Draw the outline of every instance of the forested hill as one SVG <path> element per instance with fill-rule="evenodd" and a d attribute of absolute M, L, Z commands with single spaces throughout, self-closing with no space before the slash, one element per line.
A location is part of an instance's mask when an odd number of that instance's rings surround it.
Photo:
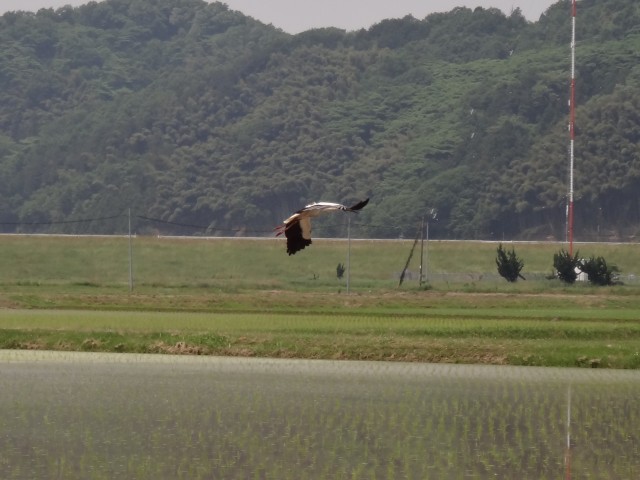
<path fill-rule="evenodd" d="M 527 22 L 518 9 L 507 15 L 498 10 L 457 8 L 447 13 L 382 21 L 368 29 L 352 32 L 329 28 L 290 35 L 218 3 L 199 0 L 103 0 L 76 8 L 44 9 L 37 13 L 9 12 L 0 17 L 0 231 L 123 232 L 129 207 L 133 213 L 136 231 L 197 234 L 266 234 L 293 210 L 313 200 L 352 202 L 370 196 L 371 203 L 356 219 L 358 234 L 375 237 L 414 236 L 419 220 L 434 207 L 438 212 L 430 233 L 437 238 L 564 238 L 568 169 L 568 114 L 571 18 L 569 0 L 555 3 L 537 22 Z M 594 234 L 629 239 L 640 227 L 640 1 L 636 0 L 581 0 L 578 4 L 577 40 L 576 239 L 593 239 Z M 341 234 L 344 222 L 338 217 L 315 224 L 318 234 Z M 118 215 L 114 221 L 62 223 Z"/>

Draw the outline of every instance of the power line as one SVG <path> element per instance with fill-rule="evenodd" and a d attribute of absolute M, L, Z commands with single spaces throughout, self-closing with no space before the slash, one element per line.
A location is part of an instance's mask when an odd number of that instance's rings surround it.
<path fill-rule="evenodd" d="M 0 225 L 20 226 L 25 225 L 25 226 L 46 225 L 75 224 L 73 223 L 84 223 L 100 221 L 109 220 L 126 216 L 122 214 L 112 216 L 70 220 L 51 221 L 29 222 L 19 221 L 21 222 L 0 222 Z"/>
<path fill-rule="evenodd" d="M 261 234 L 269 234 L 273 233 L 273 229 L 256 229 L 244 227 L 229 228 L 221 227 L 215 227 L 207 225 L 187 223 L 171 221 L 143 215 L 135 215 L 136 218 L 148 222 L 183 228 L 212 232 L 228 233 L 251 232 Z M 0 222 L 0 226 L 11 226 L 15 227 L 24 226 L 47 226 L 77 224 L 107 221 L 120 218 L 125 218 L 128 216 L 122 212 L 114 215 L 99 217 L 52 221 L 41 221 L 31 222 L 27 221 L 7 222 Z M 389 233 L 394 232 L 401 232 L 407 229 L 407 225 L 395 225 L 357 222 L 352 222 L 351 225 L 359 228 L 372 229 Z M 344 227 L 344 223 L 334 222 L 326 222 L 322 224 L 322 228 L 333 229 Z"/>
<path fill-rule="evenodd" d="M 156 218 L 149 217 L 141 215 L 136 215 L 136 218 L 147 221 L 155 223 L 159 223 L 182 227 L 187 228 L 192 228 L 197 229 L 206 230 L 210 227 L 199 225 L 182 223 L 169 221 Z"/>
<path fill-rule="evenodd" d="M 253 229 L 241 228 L 223 228 L 200 225 L 195 224 L 191 224 L 176 222 L 140 215 L 135 215 L 139 219 L 155 223 L 165 224 L 179 227 L 188 228 L 207 231 L 230 232 L 235 232 L 235 233 L 249 230 L 253 232 L 267 232 L 271 234 L 272 230 Z"/>

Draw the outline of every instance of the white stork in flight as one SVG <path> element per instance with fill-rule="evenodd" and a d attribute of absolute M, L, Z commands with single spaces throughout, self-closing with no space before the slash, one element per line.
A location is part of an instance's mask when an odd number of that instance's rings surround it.
<path fill-rule="evenodd" d="M 283 224 L 275 228 L 276 236 L 280 236 L 284 233 L 287 239 L 287 254 L 292 255 L 308 246 L 312 243 L 311 236 L 311 218 L 326 213 L 338 211 L 355 212 L 368 205 L 369 200 L 368 198 L 350 207 L 335 203 L 323 202 L 312 203 L 297 211 L 283 222 Z"/>

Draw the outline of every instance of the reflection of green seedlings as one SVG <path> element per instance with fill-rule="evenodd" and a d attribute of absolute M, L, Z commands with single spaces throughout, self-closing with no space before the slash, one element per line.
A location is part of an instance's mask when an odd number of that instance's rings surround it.
<path fill-rule="evenodd" d="M 0 431 L 12 434 L 0 436 L 0 478 L 264 478 L 301 479 L 324 478 L 503 478 L 558 478 L 563 470 L 567 376 L 553 377 L 555 371 L 523 370 L 500 369 L 496 375 L 460 374 L 464 369 L 451 370 L 451 375 L 403 374 L 399 364 L 386 374 L 383 365 L 368 362 L 358 374 L 346 362 L 338 364 L 332 376 L 324 372 L 322 364 L 295 372 L 277 365 L 250 370 L 236 367 L 227 370 L 212 363 L 194 363 L 169 360 L 156 364 L 138 358 L 130 363 L 85 365 L 66 362 L 23 366 L 17 363 L 0 363 L 4 391 L 0 398 Z M 612 376 L 582 377 L 572 387 L 572 441 L 579 446 L 573 453 L 573 472 L 577 478 L 638 478 L 640 461 L 635 453 L 639 440 L 640 413 L 636 404 L 640 388 L 637 381 L 618 381 Z"/>

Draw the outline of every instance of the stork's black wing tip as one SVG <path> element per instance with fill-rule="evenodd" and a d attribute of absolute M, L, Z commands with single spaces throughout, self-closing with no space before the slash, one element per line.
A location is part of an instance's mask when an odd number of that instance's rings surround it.
<path fill-rule="evenodd" d="M 357 211 L 363 208 L 368 204 L 369 200 L 369 198 L 366 199 L 356 204 L 349 208 L 350 211 Z"/>

